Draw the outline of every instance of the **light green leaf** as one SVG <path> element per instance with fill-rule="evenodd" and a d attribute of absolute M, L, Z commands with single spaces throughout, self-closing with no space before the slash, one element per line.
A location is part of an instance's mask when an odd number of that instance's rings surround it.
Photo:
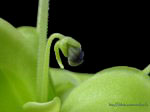
<path fill-rule="evenodd" d="M 60 112 L 61 102 L 59 98 L 57 97 L 55 97 L 52 101 L 44 103 L 33 102 L 29 102 L 24 105 L 24 108 L 25 112 Z"/>
<path fill-rule="evenodd" d="M 31 54 L 32 52 L 32 57 L 33 55 L 34 59 L 37 59 L 37 55 L 38 43 L 38 36 L 36 30 L 36 28 L 35 27 L 27 26 L 22 26 L 16 29 L 24 36 L 24 40 L 26 40 L 26 43 L 25 43 L 28 47 L 28 51 L 29 49 Z"/>
<path fill-rule="evenodd" d="M 61 112 L 149 112 L 150 108 L 149 109 L 148 103 L 150 100 L 150 89 L 149 76 L 145 75 L 141 70 L 135 68 L 123 66 L 117 66 L 119 67 L 114 67 L 105 69 L 99 72 L 93 77 L 83 83 L 79 86 L 74 89 L 69 95 L 63 104 L 61 110 Z M 110 106 L 110 104 L 129 104 L 129 105 L 133 104 L 137 104 L 137 106 L 133 105 L 131 106 Z M 138 106 L 138 104 L 143 104 L 147 106 Z"/>
<path fill-rule="evenodd" d="M 56 93 L 61 99 L 62 101 L 63 102 L 71 91 L 76 87 L 78 86 L 85 81 L 92 77 L 94 74 L 83 73 L 79 73 L 73 72 L 67 70 L 61 69 L 51 68 L 50 71 L 51 75 L 54 85 Z"/>
<path fill-rule="evenodd" d="M 30 31 L 23 31 L 23 28 L 20 28 L 19 31 L 6 21 L 0 18 L 0 102 L 0 111 L 3 112 L 9 112 L 13 111 L 18 112 L 22 112 L 22 110 L 21 106 L 26 102 L 31 101 L 35 101 L 35 96 L 36 98 L 35 91 L 35 84 L 36 78 L 35 80 L 36 70 L 36 57 L 35 53 L 37 49 L 37 47 L 36 38 L 32 38 L 35 37 L 30 35 L 35 31 L 28 32 Z M 23 32 L 26 32 L 26 35 L 23 34 Z M 28 37 L 25 36 L 27 35 Z"/>
<path fill-rule="evenodd" d="M 146 74 L 144 75 L 149 75 L 150 73 L 150 64 L 142 71 Z"/>

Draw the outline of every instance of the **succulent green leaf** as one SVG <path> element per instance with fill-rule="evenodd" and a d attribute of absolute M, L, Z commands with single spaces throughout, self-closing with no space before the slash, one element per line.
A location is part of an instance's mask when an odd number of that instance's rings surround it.
<path fill-rule="evenodd" d="M 37 45 L 36 40 L 37 40 L 35 32 L 33 27 L 31 31 L 30 28 L 24 27 L 17 29 L 14 27 L 9 23 L 1 18 L 0 19 L 0 102 L 0 111 L 3 112 L 9 112 L 13 111 L 18 112 L 22 112 L 22 105 L 26 102 L 31 101 L 35 101 L 36 96 L 35 93 L 35 87 L 36 61 L 36 57 L 35 53 L 37 49 Z"/>
<path fill-rule="evenodd" d="M 149 112 L 150 108 L 149 106 L 150 96 L 150 85 L 149 81 L 150 81 L 149 77 L 142 72 L 142 71 L 135 68 L 127 67 L 112 67 L 114 68 L 109 68 L 99 72 L 93 77 L 83 83 L 79 86 L 72 90 L 72 91 L 64 102 L 62 106 L 62 108 L 61 112 Z M 127 106 L 111 106 L 116 104 L 120 105 L 118 104 L 129 105 Z M 144 106 L 140 106 L 140 104 L 142 105 Z"/>
<path fill-rule="evenodd" d="M 63 69 L 50 68 L 50 71 L 53 82 L 57 96 L 59 96 L 61 98 L 62 102 L 63 102 L 74 88 L 80 85 L 80 84 L 94 76 L 94 74 L 84 73 L 79 73 L 73 72 Z"/>
<path fill-rule="evenodd" d="M 144 75 L 149 75 L 150 73 L 150 64 L 142 71 L 146 74 Z"/>
<path fill-rule="evenodd" d="M 17 30 L 23 35 L 25 40 L 26 40 L 26 43 L 25 43 L 28 47 L 30 49 L 28 49 L 32 54 L 32 55 L 34 58 L 34 60 L 37 60 L 37 56 L 38 42 L 38 36 L 36 30 L 36 28 L 35 27 L 27 26 L 20 26 L 22 27 L 18 27 Z"/>
<path fill-rule="evenodd" d="M 60 112 L 61 102 L 59 98 L 57 97 L 56 97 L 51 101 L 42 103 L 34 102 L 30 102 L 26 103 L 23 107 L 25 111 L 26 112 Z"/>

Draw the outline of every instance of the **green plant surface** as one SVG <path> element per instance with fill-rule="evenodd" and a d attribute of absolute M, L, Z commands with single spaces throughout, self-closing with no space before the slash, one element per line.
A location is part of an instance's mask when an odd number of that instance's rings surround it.
<path fill-rule="evenodd" d="M 150 84 L 149 82 L 150 80 L 148 75 L 145 75 L 143 71 L 134 68 L 128 67 L 112 67 L 114 68 L 109 68 L 99 72 L 93 77 L 88 80 L 84 83 L 83 83 L 72 91 L 69 95 L 68 97 L 63 104 L 61 112 L 148 112 L 150 111 L 150 107 L 145 105 L 146 106 L 136 106 L 139 104 L 148 104 L 150 100 Z M 116 103 L 125 104 L 130 105 L 135 104 L 135 106 L 110 106 Z"/>
<path fill-rule="evenodd" d="M 61 98 L 62 102 L 65 100 L 68 95 L 75 87 L 79 86 L 79 85 L 87 80 L 93 76 L 94 76 L 94 74 L 82 73 L 77 73 L 66 70 L 61 69 L 51 68 L 51 70 L 50 70 L 53 82 L 56 92 L 57 96 L 59 96 Z"/>
<path fill-rule="evenodd" d="M 8 112 L 14 110 L 15 112 L 19 112 L 23 111 L 22 109 L 22 105 L 27 102 L 30 101 L 36 101 L 36 69 L 37 65 L 36 61 L 37 57 L 36 53 L 38 48 L 38 38 L 35 27 L 24 26 L 24 27 L 15 28 L 10 24 L 6 21 L 2 19 L 0 19 L 0 69 L 0 97 L 1 101 L 0 106 L 0 111 Z M 56 94 L 60 94 L 58 95 L 61 96 L 60 91 L 60 87 L 58 86 L 62 86 L 64 80 L 65 83 L 65 78 L 64 78 L 63 82 L 60 77 L 65 77 L 68 78 L 68 83 L 72 83 L 72 86 L 70 87 L 66 85 L 64 84 L 65 90 L 70 89 L 78 85 L 79 85 L 80 79 L 75 75 L 78 73 L 75 73 L 64 70 L 55 69 L 51 68 L 51 71 L 52 77 L 54 81 L 54 85 L 56 89 Z M 74 80 L 79 84 L 73 84 L 72 80 Z M 65 91 L 64 92 L 62 87 L 63 94 Z"/>
<path fill-rule="evenodd" d="M 36 79 L 37 55 L 36 55 L 38 47 L 38 38 L 36 30 L 36 27 L 24 26 L 17 28 L 14 27 L 9 23 L 1 18 L 0 21 L 0 74 L 0 86 L 0 96 L 1 100 L 0 107 L 0 111 L 8 112 L 12 111 L 16 112 L 20 112 L 23 111 L 22 105 L 26 103 L 26 102 L 31 101 L 36 101 Z M 70 92 L 73 88 L 77 86 L 82 82 L 92 76 L 88 74 L 87 73 L 87 77 L 85 74 L 76 73 L 65 70 L 63 70 L 51 68 L 51 75 L 54 82 L 54 87 L 56 91 L 56 94 L 62 99 Z M 67 78 L 68 79 L 68 83 L 66 83 Z"/>
<path fill-rule="evenodd" d="M 57 97 L 55 97 L 52 101 L 44 103 L 42 103 L 30 102 L 24 105 L 24 110 L 27 112 L 59 112 L 60 110 L 61 102 L 59 98 Z"/>
<path fill-rule="evenodd" d="M 16 112 L 20 112 L 22 110 L 21 107 L 24 103 L 30 100 L 35 102 L 35 82 L 36 66 L 36 56 L 29 50 L 32 45 L 31 44 L 33 43 L 28 42 L 28 39 L 23 36 L 19 31 L 3 19 L 0 19 L 0 86 L 0 102 L 1 100 L 0 107 L 0 111 L 8 112 L 12 110 L 12 108 L 16 109 Z M 30 38 L 35 42 L 34 38 Z"/>

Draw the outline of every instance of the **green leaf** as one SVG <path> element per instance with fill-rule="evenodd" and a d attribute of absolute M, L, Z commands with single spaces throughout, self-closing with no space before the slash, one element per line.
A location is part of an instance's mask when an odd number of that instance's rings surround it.
<path fill-rule="evenodd" d="M 37 53 L 38 45 L 38 36 L 36 30 L 36 28 L 35 27 L 27 26 L 22 26 L 16 29 L 24 36 L 24 40 L 26 40 L 26 44 L 25 42 L 26 46 L 28 46 L 28 49 L 36 61 L 37 57 Z"/>
<path fill-rule="evenodd" d="M 18 30 L 6 21 L 0 18 L 0 102 L 0 111 L 3 112 L 9 112 L 13 111 L 17 112 L 21 112 L 22 110 L 21 106 L 26 102 L 31 101 L 35 101 L 36 96 L 35 95 L 35 84 L 36 78 L 35 80 L 36 70 L 36 60 L 37 56 L 35 55 L 37 48 L 37 40 L 35 32 L 35 29 L 27 27 L 23 27 L 18 29 Z"/>
<path fill-rule="evenodd" d="M 150 64 L 142 71 L 146 74 L 144 75 L 149 75 L 150 73 Z"/>
<path fill-rule="evenodd" d="M 63 102 L 73 89 L 78 86 L 85 81 L 92 77 L 94 74 L 83 73 L 79 73 L 73 72 L 66 70 L 62 69 L 50 68 L 50 71 L 51 75 L 54 85 L 57 96 L 59 96 L 61 98 L 62 102 Z"/>
<path fill-rule="evenodd" d="M 26 103 L 24 106 L 24 108 L 25 112 L 60 112 L 61 101 L 60 100 L 58 97 L 55 97 L 53 100 L 45 103 L 31 102 Z"/>
<path fill-rule="evenodd" d="M 150 101 L 150 88 L 149 77 L 146 75 L 140 70 L 135 68 L 123 66 L 117 66 L 119 67 L 114 67 L 105 69 L 99 72 L 93 77 L 83 83 L 72 91 L 67 98 L 64 103 L 63 103 L 61 112 L 116 112 L 149 112 L 150 109 L 147 103 Z M 137 106 L 110 106 L 110 104 L 119 104 L 137 104 Z M 144 104 L 147 106 L 138 106 L 138 104 Z"/>

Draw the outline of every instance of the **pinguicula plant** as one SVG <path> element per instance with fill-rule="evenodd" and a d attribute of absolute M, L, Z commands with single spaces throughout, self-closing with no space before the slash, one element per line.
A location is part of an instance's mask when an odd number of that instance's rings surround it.
<path fill-rule="evenodd" d="M 18 28 L 13 27 L 11 24 L 1 18 L 0 19 L 0 112 L 150 112 L 150 78 L 148 75 L 150 72 L 150 65 L 143 70 L 141 70 L 131 67 L 123 66 L 119 66 L 106 69 L 96 73 L 96 74 L 81 73 L 77 73 L 65 70 L 63 65 L 59 54 L 59 50 L 62 51 L 63 55 L 68 58 L 69 65 L 74 66 L 78 66 L 83 62 L 83 58 L 84 54 L 81 47 L 80 43 L 71 37 L 63 35 L 59 33 L 54 33 L 47 39 L 46 34 L 47 36 L 48 16 L 49 0 L 39 0 L 39 5 L 37 23 L 36 27 L 27 26 L 23 26 Z M 58 40 L 54 46 L 55 56 L 56 54 L 56 59 L 61 69 L 58 69 L 49 67 L 50 57 L 50 50 L 52 41 L 57 38 Z"/>

